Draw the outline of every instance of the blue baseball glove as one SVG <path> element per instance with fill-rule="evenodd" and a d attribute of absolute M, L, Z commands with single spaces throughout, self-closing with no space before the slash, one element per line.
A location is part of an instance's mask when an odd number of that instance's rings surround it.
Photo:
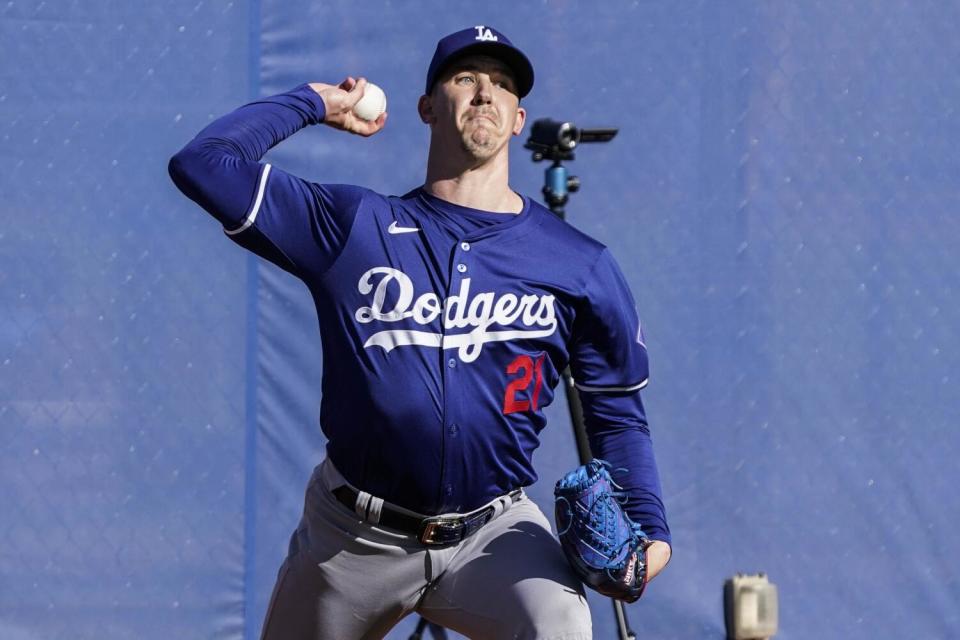
<path fill-rule="evenodd" d="M 633 603 L 642 595 L 646 580 L 646 548 L 648 540 L 637 523 L 630 521 L 621 504 L 624 494 L 612 479 L 608 470 L 609 464 L 601 460 L 595 459 L 565 475 L 555 486 L 555 515 L 561 546 L 572 567 L 586 585 L 609 597 Z"/>

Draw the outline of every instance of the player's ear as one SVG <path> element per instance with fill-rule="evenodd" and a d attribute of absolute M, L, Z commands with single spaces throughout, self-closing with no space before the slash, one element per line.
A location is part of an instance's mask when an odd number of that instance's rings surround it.
<path fill-rule="evenodd" d="M 517 116 L 514 124 L 513 131 L 513 136 L 519 136 L 523 129 L 525 123 L 526 117 L 526 110 L 522 107 L 518 106 L 517 111 Z"/>
<path fill-rule="evenodd" d="M 433 124 L 437 121 L 433 109 L 431 96 L 427 95 L 422 95 L 418 102 L 418 112 L 422 122 L 426 124 Z"/>

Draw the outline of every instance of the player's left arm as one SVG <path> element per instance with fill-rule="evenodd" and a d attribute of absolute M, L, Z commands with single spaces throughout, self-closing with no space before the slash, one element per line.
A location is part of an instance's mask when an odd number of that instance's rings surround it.
<path fill-rule="evenodd" d="M 608 250 L 604 250 L 587 278 L 584 289 L 584 301 L 577 314 L 571 351 L 571 367 L 583 408 L 585 424 L 593 455 L 612 464 L 613 478 L 627 493 L 626 511 L 653 543 L 647 549 L 648 581 L 663 569 L 671 557 L 671 536 L 662 499 L 662 491 L 649 428 L 640 392 L 647 385 L 649 373 L 647 352 L 635 303 L 624 276 Z"/>

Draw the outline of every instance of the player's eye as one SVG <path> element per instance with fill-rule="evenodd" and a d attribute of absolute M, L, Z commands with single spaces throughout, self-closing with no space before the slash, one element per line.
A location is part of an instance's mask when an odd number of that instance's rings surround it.
<path fill-rule="evenodd" d="M 455 81 L 457 84 L 466 85 L 472 84 L 476 81 L 473 76 L 468 74 L 466 74 L 457 77 Z"/>
<path fill-rule="evenodd" d="M 514 87 L 511 79 L 505 76 L 499 77 L 492 80 L 493 84 L 498 87 L 508 91 L 514 91 Z"/>

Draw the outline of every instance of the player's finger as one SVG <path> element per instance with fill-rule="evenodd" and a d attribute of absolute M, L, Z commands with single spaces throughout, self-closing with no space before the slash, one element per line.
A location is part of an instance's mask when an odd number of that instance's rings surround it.
<path fill-rule="evenodd" d="M 337 87 L 348 92 L 355 86 L 356 80 L 351 76 L 347 76 Z"/>
<path fill-rule="evenodd" d="M 365 121 L 358 118 L 357 119 L 358 124 L 356 126 L 355 132 L 362 136 L 367 137 L 372 136 L 384 128 L 388 114 L 382 113 L 375 121 Z"/>
<path fill-rule="evenodd" d="M 358 103 L 363 96 L 367 81 L 364 77 L 360 77 L 348 92 L 348 95 L 346 101 L 346 105 L 351 108 Z"/>

